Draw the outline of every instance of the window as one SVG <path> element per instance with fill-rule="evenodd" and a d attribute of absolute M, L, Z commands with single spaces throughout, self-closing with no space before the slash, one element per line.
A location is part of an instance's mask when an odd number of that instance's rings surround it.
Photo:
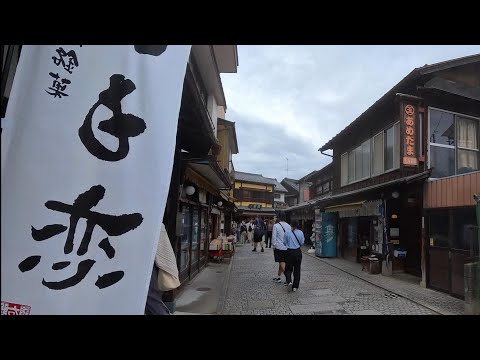
<path fill-rule="evenodd" d="M 449 247 L 449 215 L 447 211 L 433 214 L 429 217 L 429 221 L 430 227 L 429 231 L 430 235 L 430 246 L 439 247 Z"/>
<path fill-rule="evenodd" d="M 281 199 L 281 194 L 277 193 L 274 194 L 274 199 L 278 199 L 277 200 Z"/>
<path fill-rule="evenodd" d="M 367 178 L 370 177 L 370 139 L 363 143 L 361 147 L 362 161 L 362 168 L 361 179 Z"/>
<path fill-rule="evenodd" d="M 394 164 L 394 168 L 397 169 L 400 167 L 400 124 L 399 122 L 394 125 L 394 152 L 393 156 Z"/>
<path fill-rule="evenodd" d="M 394 128 L 392 127 L 385 131 L 384 150 L 384 167 L 385 171 L 392 170 L 394 166 Z"/>
<path fill-rule="evenodd" d="M 478 121 L 471 119 L 457 117 L 457 144 L 458 148 L 457 153 L 457 174 L 462 174 L 478 170 Z"/>
<path fill-rule="evenodd" d="M 354 182 L 355 176 L 355 170 L 354 166 L 355 162 L 354 155 L 355 155 L 353 151 L 352 151 L 348 153 L 348 168 L 347 172 L 348 176 L 348 183 L 350 183 Z"/>
<path fill-rule="evenodd" d="M 430 108 L 429 111 L 429 166 L 433 168 L 432 173 L 432 177 L 439 178 L 467 173 L 479 170 L 479 148 L 478 144 L 479 134 L 479 128 L 478 119 L 470 118 L 461 115 Z"/>
<path fill-rule="evenodd" d="M 384 144 L 384 137 L 383 132 L 374 137 L 373 140 L 373 150 L 372 171 L 372 175 L 374 176 L 382 174 L 384 171 L 384 158 L 383 160 L 384 150 L 383 152 L 384 147 L 383 142 Z"/>
<path fill-rule="evenodd" d="M 343 186 L 347 184 L 348 182 L 348 153 L 346 153 L 341 156 L 341 186 Z"/>
<path fill-rule="evenodd" d="M 326 182 L 325 184 L 324 182 L 323 188 L 323 192 L 328 192 L 330 189 L 330 182 Z"/>
<path fill-rule="evenodd" d="M 465 250 L 469 250 L 474 248 L 478 244 L 477 237 L 478 239 L 476 224 L 476 218 L 475 209 L 471 208 L 472 209 L 457 209 L 452 211 L 453 217 L 453 229 L 452 248 Z"/>
<path fill-rule="evenodd" d="M 398 122 L 386 130 L 367 140 L 350 152 L 344 153 L 341 157 L 341 186 L 382 174 L 386 171 L 400 168 L 400 123 Z"/>

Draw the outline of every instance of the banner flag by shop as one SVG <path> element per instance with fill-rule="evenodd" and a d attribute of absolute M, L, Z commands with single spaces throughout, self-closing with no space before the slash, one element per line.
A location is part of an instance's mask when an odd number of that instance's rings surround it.
<path fill-rule="evenodd" d="M 176 133 L 185 73 L 191 46 L 155 45 L 57 45 L 53 46 L 23 46 L 6 114 L 9 127 L 2 132 L 1 235 L 1 314 L 143 314 L 169 187 L 176 143 Z"/>

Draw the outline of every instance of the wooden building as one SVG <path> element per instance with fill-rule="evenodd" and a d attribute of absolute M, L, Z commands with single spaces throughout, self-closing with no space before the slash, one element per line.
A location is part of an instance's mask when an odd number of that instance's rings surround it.
<path fill-rule="evenodd" d="M 478 257 L 478 249 L 475 245 L 478 232 L 475 217 L 473 194 L 480 192 L 479 174 L 480 54 L 416 68 L 348 126 L 318 150 L 323 151 L 333 149 L 333 195 L 324 201 L 325 211 L 338 213 L 339 227 L 337 242 L 339 255 L 358 261 L 360 256 L 367 253 L 377 253 L 383 258 L 384 274 L 400 271 L 416 275 L 421 284 L 463 297 L 463 264 Z"/>

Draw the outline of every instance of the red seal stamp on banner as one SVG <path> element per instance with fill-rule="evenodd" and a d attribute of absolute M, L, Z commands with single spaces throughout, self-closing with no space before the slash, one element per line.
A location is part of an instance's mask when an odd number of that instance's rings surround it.
<path fill-rule="evenodd" d="M 1 315 L 29 315 L 31 310 L 31 307 L 27 305 L 18 304 L 1 301 Z"/>

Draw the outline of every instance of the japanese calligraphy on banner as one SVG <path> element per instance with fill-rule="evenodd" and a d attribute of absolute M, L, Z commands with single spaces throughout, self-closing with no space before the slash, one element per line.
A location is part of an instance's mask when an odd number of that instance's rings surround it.
<path fill-rule="evenodd" d="M 403 166 L 417 166 L 418 162 L 416 155 L 416 150 L 415 137 L 416 139 L 415 122 L 416 114 L 414 105 L 409 104 L 403 104 L 403 120 L 404 124 L 403 129 L 405 129 L 403 135 L 404 143 L 404 147 Z"/>
<path fill-rule="evenodd" d="M 176 142 L 177 125 L 186 66 L 191 46 L 151 45 L 90 46 L 86 45 L 59 45 L 55 46 L 23 46 L 6 114 L 13 125 L 2 131 L 1 238 L 1 288 L 2 314 L 143 314 L 168 192 Z"/>

